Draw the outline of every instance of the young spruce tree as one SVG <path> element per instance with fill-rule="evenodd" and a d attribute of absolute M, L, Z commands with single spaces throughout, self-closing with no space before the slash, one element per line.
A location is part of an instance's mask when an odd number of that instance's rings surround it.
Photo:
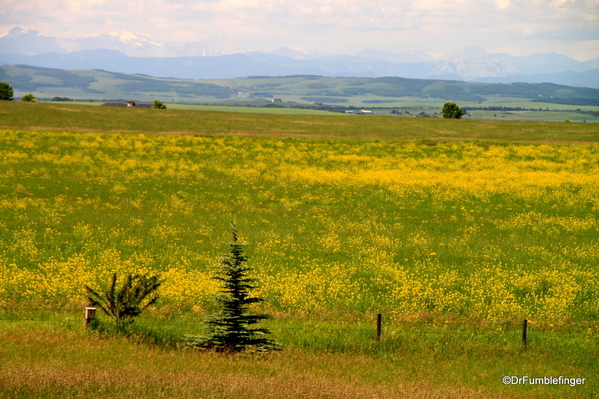
<path fill-rule="evenodd" d="M 216 272 L 213 278 L 222 282 L 221 289 L 216 297 L 221 312 L 207 316 L 206 321 L 208 336 L 188 336 L 188 344 L 193 348 L 213 349 L 220 352 L 239 352 L 249 348 L 262 351 L 266 351 L 278 348 L 276 342 L 263 336 L 271 332 L 264 328 L 251 328 L 250 326 L 258 323 L 262 320 L 272 317 L 266 314 L 249 314 L 250 305 L 263 301 L 262 298 L 250 296 L 250 291 L 257 287 L 253 284 L 259 279 L 250 277 L 248 273 L 254 269 L 246 265 L 249 258 L 244 254 L 243 247 L 247 244 L 239 242 L 236 225 L 232 223 L 231 228 L 232 240 L 229 244 L 229 252 L 220 259 L 220 264 L 215 266 Z"/>

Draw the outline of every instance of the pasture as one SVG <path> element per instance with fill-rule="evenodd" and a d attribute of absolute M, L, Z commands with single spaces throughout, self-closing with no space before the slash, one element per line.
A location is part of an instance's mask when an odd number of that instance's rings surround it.
<path fill-rule="evenodd" d="M 250 390 L 245 397 L 590 397 L 599 393 L 598 376 L 599 254 L 599 133 L 587 124 L 458 121 L 375 117 L 238 114 L 217 112 L 105 109 L 83 106 L 15 103 L 0 107 L 0 275 L 0 336 L 4 376 L 17 375 L 25 368 L 38 371 L 57 383 L 46 387 L 32 374 L 15 380 L 5 376 L 0 397 L 78 397 L 80 390 L 68 380 L 89 371 L 93 376 L 86 389 L 106 388 L 106 397 L 132 397 L 142 392 L 149 397 L 241 397 L 223 386 L 249 387 L 256 378 L 277 387 L 284 380 L 304 381 L 296 391 L 290 382 L 280 393 Z M 176 337 L 201 329 L 201 316 L 211 312 L 211 294 L 218 289 L 209 269 L 226 247 L 229 221 L 236 220 L 260 283 L 261 309 L 276 316 L 268 325 L 288 350 L 268 358 L 231 358 L 179 352 Z M 160 304 L 140 321 L 139 341 L 98 337 L 83 330 L 78 311 L 84 307 L 83 284 L 99 286 L 114 272 L 159 274 L 164 278 Z M 503 375 L 587 377 L 585 386 L 503 386 Z M 373 342 L 372 321 L 377 312 L 384 314 L 385 330 L 381 344 Z M 528 318 L 533 339 L 525 352 L 519 341 L 519 324 Z M 200 380 L 220 378 L 230 382 L 202 391 Z M 178 388 L 176 374 L 191 373 L 189 390 Z M 119 376 L 122 370 L 133 371 L 143 382 Z M 164 355 L 176 357 L 178 366 L 164 366 Z M 209 361 L 213 368 L 201 371 L 198 362 Z M 109 360 L 118 347 L 122 361 Z M 152 386 L 165 386 L 161 393 L 149 393 Z M 49 341 L 59 349 L 39 350 Z M 148 363 L 144 367 L 127 357 Z"/>

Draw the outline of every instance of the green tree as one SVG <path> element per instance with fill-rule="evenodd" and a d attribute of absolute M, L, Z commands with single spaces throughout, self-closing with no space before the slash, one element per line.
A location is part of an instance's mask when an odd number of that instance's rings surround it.
<path fill-rule="evenodd" d="M 0 100 L 6 100 L 11 101 L 13 100 L 13 96 L 14 94 L 12 86 L 6 82 L 0 82 Z"/>
<path fill-rule="evenodd" d="M 129 274 L 121 286 L 117 288 L 117 275 L 115 272 L 111 278 L 110 287 L 102 293 L 96 291 L 86 285 L 85 289 L 87 293 L 90 306 L 98 306 L 110 317 L 115 321 L 117 332 L 125 332 L 128 326 L 148 307 L 156 303 L 159 297 L 156 292 L 162 283 L 157 276 L 148 277 L 141 275 L 133 275 Z"/>
<path fill-rule="evenodd" d="M 462 108 L 461 108 L 454 102 L 447 102 L 443 105 L 442 112 L 443 118 L 457 119 L 461 119 L 461 118 L 465 113 Z"/>
<path fill-rule="evenodd" d="M 168 107 L 161 101 L 156 99 L 153 103 L 153 108 L 158 109 L 165 109 Z"/>
<path fill-rule="evenodd" d="M 265 351 L 278 348 L 273 340 L 263 337 L 271 332 L 264 328 L 250 328 L 250 326 L 272 316 L 265 314 L 249 314 L 249 305 L 264 301 L 262 298 L 250 296 L 250 291 L 257 287 L 253 284 L 259 279 L 250 277 L 248 273 L 254 269 L 246 265 L 249 258 L 244 254 L 243 247 L 247 244 L 239 242 L 236 225 L 232 223 L 231 228 L 232 240 L 229 244 L 229 252 L 220 259 L 220 265 L 215 266 L 216 274 L 213 278 L 221 282 L 221 289 L 216 297 L 220 309 L 219 313 L 208 316 L 205 321 L 208 331 L 208 336 L 187 336 L 189 346 L 201 349 L 213 349 L 220 352 L 240 352 L 250 347 L 254 349 Z"/>
<path fill-rule="evenodd" d="M 37 100 L 35 96 L 31 93 L 25 95 L 21 98 L 23 102 L 36 102 Z"/>

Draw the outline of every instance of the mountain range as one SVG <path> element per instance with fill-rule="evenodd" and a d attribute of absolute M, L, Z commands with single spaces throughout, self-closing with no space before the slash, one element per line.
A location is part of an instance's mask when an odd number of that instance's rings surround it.
<path fill-rule="evenodd" d="M 223 36 L 213 36 L 196 42 L 178 45 L 161 42 L 146 36 L 125 31 L 95 35 L 74 39 L 45 36 L 34 30 L 16 27 L 0 36 L 0 65 L 27 65 L 70 70 L 99 69 L 123 73 L 135 73 L 157 76 L 187 79 L 222 79 L 247 76 L 271 76 L 306 75 L 354 77 L 372 77 L 395 76 L 420 79 L 439 79 L 494 83 L 511 83 L 515 82 L 536 83 L 546 82 L 579 87 L 599 88 L 599 60 L 581 62 L 557 53 L 541 54 L 520 57 L 502 53 L 489 53 L 482 47 L 470 47 L 446 57 L 435 57 L 419 50 L 399 53 L 366 49 L 352 55 L 333 55 L 322 53 L 307 54 L 284 47 L 268 53 L 260 52 L 248 52 L 240 48 Z"/>

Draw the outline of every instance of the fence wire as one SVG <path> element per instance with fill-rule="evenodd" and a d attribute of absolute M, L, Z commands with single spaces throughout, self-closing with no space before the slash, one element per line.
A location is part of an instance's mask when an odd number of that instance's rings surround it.
<path fill-rule="evenodd" d="M 428 321 L 403 321 L 382 322 L 382 332 L 381 337 L 392 335 L 410 333 L 417 335 L 454 336 L 499 335 L 508 334 L 518 336 L 522 333 L 523 323 L 519 322 L 503 323 L 499 326 L 486 326 L 475 322 L 459 321 L 445 321 L 441 323 L 436 323 Z M 44 323 L 71 322 L 80 319 L 82 324 L 84 323 L 84 312 L 80 310 L 69 310 L 56 313 L 49 312 L 35 317 L 24 317 L 17 313 L 0 313 L 0 323 L 8 323 L 29 322 Z M 574 326 L 567 329 L 557 327 L 553 328 L 532 326 L 528 323 L 527 332 L 529 337 L 555 338 L 571 340 L 594 340 L 599 341 L 599 334 L 591 335 L 586 331 Z M 348 326 L 338 327 L 325 327 L 309 324 L 304 326 L 294 327 L 278 324 L 274 327 L 278 332 L 291 331 L 314 331 L 352 333 L 366 333 L 375 335 L 377 329 L 373 319 L 372 327 L 363 326 L 357 327 Z M 198 316 L 198 320 L 194 322 L 190 321 L 161 320 L 153 319 L 149 323 L 147 317 L 141 317 L 137 319 L 136 324 L 145 327 L 187 327 L 192 330 L 202 329 L 203 323 L 202 316 Z M 303 321 L 309 323 L 346 324 L 347 321 L 309 319 Z M 453 327 L 471 327 L 471 329 L 464 330 Z"/>

